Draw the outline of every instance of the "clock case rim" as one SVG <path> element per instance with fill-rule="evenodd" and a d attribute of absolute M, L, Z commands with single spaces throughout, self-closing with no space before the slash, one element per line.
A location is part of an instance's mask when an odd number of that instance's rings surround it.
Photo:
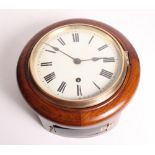
<path fill-rule="evenodd" d="M 108 32 L 93 25 L 89 24 L 73 23 L 75 24 L 67 24 L 67 26 L 75 26 L 77 25 L 83 27 L 87 26 L 91 29 L 96 29 L 100 31 L 102 31 L 107 35 L 106 38 L 108 40 L 113 40 L 108 42 L 112 42 L 117 46 L 116 48 L 118 49 L 122 56 L 122 62 L 121 72 L 118 77 L 118 78 L 113 85 L 113 87 L 108 89 L 108 91 L 102 92 L 99 94 L 95 96 L 82 99 L 67 99 L 59 97 L 55 95 L 52 95 L 46 92 L 42 87 L 37 84 L 39 83 L 35 81 L 36 77 L 35 72 L 33 68 L 34 67 L 32 61 L 33 63 L 35 53 L 36 45 L 38 45 L 38 42 L 42 42 L 42 39 L 46 36 L 53 31 L 64 28 L 65 29 L 66 25 L 65 25 L 52 29 L 38 39 L 37 44 L 33 47 L 31 52 L 30 55 L 28 64 L 29 68 L 29 71 L 34 82 L 36 86 L 36 87 L 40 89 L 40 91 L 44 93 L 44 95 L 47 95 L 50 101 L 51 102 L 58 105 L 65 107 L 72 108 L 84 108 L 96 105 L 101 103 L 105 101 L 113 95 L 121 86 L 125 78 L 127 70 L 128 64 L 128 59 L 127 52 L 123 50 L 123 49 L 119 43 L 116 38 L 115 38 L 109 33 Z M 33 58 L 32 56 L 33 54 Z"/>
<path fill-rule="evenodd" d="M 133 95 L 137 87 L 139 81 L 140 73 L 140 66 L 138 57 L 135 50 L 129 41 L 119 32 L 115 29 L 108 25 L 97 21 L 86 19 L 72 19 L 68 20 L 65 20 L 51 25 L 45 28 L 35 35 L 28 43 L 23 50 L 20 56 L 17 66 L 17 79 L 20 90 L 26 100 L 33 109 L 38 113 L 44 117 L 52 121 L 56 122 L 60 124 L 74 126 L 86 126 L 94 124 L 99 123 L 109 118 L 118 114 L 127 104 Z M 77 23 L 86 24 L 95 26 L 105 30 L 117 39 L 125 51 L 128 51 L 129 63 L 128 68 L 125 79 L 120 88 L 110 98 L 103 102 L 94 106 L 83 108 L 70 108 L 64 107 L 54 104 L 52 104 L 48 97 L 40 92 L 40 89 L 36 87 L 36 85 L 33 80 L 30 74 L 28 66 L 28 62 L 30 54 L 34 46 L 42 36 L 52 29 L 61 26 L 68 24 L 74 24 Z"/>

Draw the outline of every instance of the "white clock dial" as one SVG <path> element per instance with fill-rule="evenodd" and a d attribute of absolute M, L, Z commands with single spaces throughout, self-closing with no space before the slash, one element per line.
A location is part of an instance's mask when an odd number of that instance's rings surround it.
<path fill-rule="evenodd" d="M 122 75 L 123 62 L 123 58 L 121 50 L 116 40 L 108 34 L 97 28 L 91 26 L 78 24 L 76 25 L 67 25 L 56 29 L 49 32 L 39 40 L 39 41 L 35 46 L 32 51 L 30 59 L 30 69 L 35 82 L 41 89 L 49 95 L 68 100 L 74 100 L 87 99 L 107 92 L 115 87 L 118 80 Z"/>

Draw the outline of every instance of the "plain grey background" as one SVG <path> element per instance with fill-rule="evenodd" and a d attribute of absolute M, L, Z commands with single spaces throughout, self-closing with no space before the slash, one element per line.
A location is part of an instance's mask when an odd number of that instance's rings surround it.
<path fill-rule="evenodd" d="M 0 13 L 0 144 L 82 144 L 147 144 L 153 144 L 155 136 L 155 120 L 154 122 L 155 114 L 154 110 L 155 108 L 154 98 L 155 76 L 155 11 L 124 11 L 80 10 L 5 10 L 1 10 Z M 118 125 L 114 129 L 107 133 L 96 137 L 90 138 L 78 139 L 61 137 L 47 132 L 41 125 L 39 120 L 33 111 L 24 100 L 19 91 L 16 80 L 16 67 L 19 56 L 23 48 L 29 39 L 39 31 L 50 24 L 64 19 L 68 19 L 70 18 L 88 18 L 104 22 L 114 27 L 124 34 L 130 41 L 137 51 L 141 64 L 141 77 L 138 89 L 135 95 L 122 114 Z"/>

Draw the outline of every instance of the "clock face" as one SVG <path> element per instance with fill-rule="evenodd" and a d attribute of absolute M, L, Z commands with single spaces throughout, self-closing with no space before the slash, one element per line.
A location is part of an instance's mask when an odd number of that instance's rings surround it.
<path fill-rule="evenodd" d="M 125 77 L 126 70 L 125 65 L 125 57 L 122 49 L 120 45 L 117 40 L 105 31 L 93 26 L 78 24 L 73 24 L 62 26 L 50 31 L 41 38 L 37 43 L 31 52 L 29 64 L 30 64 L 30 71 L 33 78 L 35 82 L 39 87 L 42 91 L 51 96 L 64 100 L 68 100 L 75 101 L 88 99 L 97 97 L 102 95 L 102 101 L 104 101 L 115 93 L 121 85 Z"/>

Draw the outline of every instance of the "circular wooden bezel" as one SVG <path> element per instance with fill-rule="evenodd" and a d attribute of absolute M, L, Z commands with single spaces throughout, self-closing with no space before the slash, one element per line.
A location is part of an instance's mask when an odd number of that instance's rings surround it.
<path fill-rule="evenodd" d="M 126 105 L 130 99 L 133 95 L 137 87 L 140 75 L 140 66 L 139 62 L 138 57 L 135 50 L 129 41 L 119 32 L 110 26 L 106 24 L 92 20 L 84 19 L 71 19 L 56 23 L 47 27 L 34 36 L 28 43 L 23 50 L 19 59 L 17 67 L 17 78 L 20 89 L 24 97 L 32 108 L 38 113 L 44 117 L 54 122 L 65 125 L 74 126 L 84 126 L 93 125 L 101 122 L 105 120 L 118 114 Z M 36 43 L 38 42 L 41 37 L 51 30 L 64 25 L 69 24 L 76 24 L 74 23 L 89 24 L 98 27 L 108 32 L 116 38 L 123 48 L 123 50 L 127 52 L 129 59 L 129 63 L 127 73 L 124 81 L 122 85 L 113 96 L 112 96 L 107 100 L 97 105 L 86 108 L 77 109 L 73 108 L 67 108 L 54 104 L 54 102 L 58 102 L 58 100 L 52 100 L 39 89 L 32 79 L 29 69 L 28 63 L 31 52 Z"/>

